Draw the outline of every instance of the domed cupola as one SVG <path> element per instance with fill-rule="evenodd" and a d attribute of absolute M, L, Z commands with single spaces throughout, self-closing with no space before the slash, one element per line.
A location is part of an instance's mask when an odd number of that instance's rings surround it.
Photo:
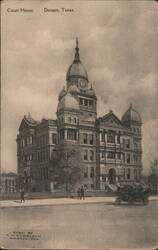
<path fill-rule="evenodd" d="M 61 98 L 58 104 L 57 111 L 58 112 L 62 110 L 79 110 L 79 105 L 77 100 L 68 92 L 65 96 L 62 97 L 62 100 Z"/>
<path fill-rule="evenodd" d="M 64 86 L 63 88 L 60 92 L 58 98 L 59 101 L 63 96 L 65 96 L 67 92 L 66 91 Z"/>
<path fill-rule="evenodd" d="M 80 78 L 84 79 L 88 81 L 88 76 L 87 72 L 82 63 L 80 59 L 79 49 L 78 44 L 78 39 L 76 39 L 75 57 L 73 62 L 70 66 L 67 73 L 66 78 L 67 81 L 70 81 L 71 79 Z"/>
<path fill-rule="evenodd" d="M 141 118 L 138 112 L 134 109 L 133 108 L 131 103 L 130 106 L 128 110 L 126 111 L 122 117 L 122 122 L 127 124 L 128 123 L 135 122 L 140 124 L 142 123 Z"/>

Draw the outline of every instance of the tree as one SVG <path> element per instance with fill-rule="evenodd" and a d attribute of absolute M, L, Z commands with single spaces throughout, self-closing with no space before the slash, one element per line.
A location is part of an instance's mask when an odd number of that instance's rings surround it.
<path fill-rule="evenodd" d="M 50 166 L 49 167 L 51 176 L 51 180 L 57 183 L 61 186 L 67 191 L 72 191 L 79 182 L 81 178 L 82 167 L 81 162 L 81 156 L 79 147 L 75 145 L 76 146 L 70 146 L 66 148 L 60 149 L 62 148 L 58 148 L 53 152 L 53 156 L 50 162 Z"/>
<path fill-rule="evenodd" d="M 155 159 L 155 160 L 151 162 L 150 171 L 151 172 L 148 178 L 148 181 L 151 187 L 153 192 L 156 193 L 158 193 L 158 159 Z"/>

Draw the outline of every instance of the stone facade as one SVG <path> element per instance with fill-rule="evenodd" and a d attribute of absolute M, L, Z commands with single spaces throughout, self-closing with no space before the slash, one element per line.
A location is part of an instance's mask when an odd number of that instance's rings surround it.
<path fill-rule="evenodd" d="M 48 120 L 44 119 L 40 122 L 36 121 L 30 116 L 24 117 L 19 128 L 19 133 L 17 139 L 18 174 L 29 189 L 36 191 L 46 191 L 53 190 L 54 186 L 51 180 L 49 164 L 53 154 L 53 150 L 57 148 L 64 150 L 70 145 L 79 149 L 82 156 L 81 162 L 82 166 L 82 178 L 80 183 L 84 185 L 87 189 L 104 189 L 109 186 L 116 186 L 140 180 L 142 166 L 141 157 L 142 159 L 141 138 L 141 118 L 137 111 L 130 105 L 129 109 L 126 111 L 121 120 L 111 111 L 102 117 L 97 118 L 97 97 L 93 88 L 89 81 L 87 72 L 80 59 L 78 40 L 76 42 L 75 55 L 74 59 L 68 70 L 66 77 L 66 86 L 61 90 L 59 94 L 56 120 Z"/>

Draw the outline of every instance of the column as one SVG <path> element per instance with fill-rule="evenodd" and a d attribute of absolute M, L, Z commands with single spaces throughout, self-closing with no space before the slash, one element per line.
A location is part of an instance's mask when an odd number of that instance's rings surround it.
<path fill-rule="evenodd" d="M 67 140 L 67 129 L 65 129 L 64 132 L 64 139 Z"/>

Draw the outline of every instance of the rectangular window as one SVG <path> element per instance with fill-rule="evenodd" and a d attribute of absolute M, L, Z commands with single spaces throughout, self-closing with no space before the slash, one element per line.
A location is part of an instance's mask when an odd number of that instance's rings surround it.
<path fill-rule="evenodd" d="M 93 161 L 94 161 L 94 151 L 90 150 L 90 160 Z"/>
<path fill-rule="evenodd" d="M 110 143 L 115 143 L 115 135 L 113 134 L 108 134 L 107 137 L 107 142 Z"/>
<path fill-rule="evenodd" d="M 127 163 L 130 163 L 130 154 L 127 154 Z"/>
<path fill-rule="evenodd" d="M 126 141 L 126 147 L 129 148 L 130 148 L 130 140 L 128 138 Z"/>
<path fill-rule="evenodd" d="M 88 136 L 85 132 L 83 135 L 83 144 L 87 144 L 88 142 Z"/>
<path fill-rule="evenodd" d="M 102 132 L 101 135 L 101 141 L 104 142 L 105 142 L 105 133 Z"/>
<path fill-rule="evenodd" d="M 88 167 L 84 167 L 84 178 L 87 178 L 88 176 Z"/>
<path fill-rule="evenodd" d="M 77 120 L 75 116 L 74 121 L 74 123 L 77 123 Z"/>
<path fill-rule="evenodd" d="M 29 137 L 30 136 L 26 137 L 27 143 L 28 146 L 30 143 Z"/>
<path fill-rule="evenodd" d="M 57 134 L 53 133 L 52 136 L 52 144 L 57 144 Z"/>
<path fill-rule="evenodd" d="M 132 156 L 134 157 L 134 162 L 138 162 L 138 156 L 136 155 Z"/>
<path fill-rule="evenodd" d="M 117 138 L 117 144 L 120 144 L 120 135 L 118 135 Z"/>
<path fill-rule="evenodd" d="M 88 160 L 88 150 L 84 150 L 84 155 L 83 156 L 84 160 Z"/>
<path fill-rule="evenodd" d="M 117 158 L 120 159 L 121 159 L 121 153 L 117 153 Z"/>
<path fill-rule="evenodd" d="M 94 137 L 93 134 L 90 134 L 89 137 L 89 142 L 92 146 L 93 144 Z"/>
<path fill-rule="evenodd" d="M 86 99 L 84 100 L 85 106 L 88 106 L 88 100 Z"/>
<path fill-rule="evenodd" d="M 33 142 L 33 136 L 30 136 L 30 143 L 32 146 Z"/>
<path fill-rule="evenodd" d="M 93 178 L 94 176 L 94 167 L 91 167 L 90 177 Z"/>
<path fill-rule="evenodd" d="M 101 151 L 101 158 L 104 159 L 105 157 L 105 151 Z"/>
<path fill-rule="evenodd" d="M 76 140 L 76 130 L 72 129 L 68 129 L 67 132 L 67 139 L 70 140 Z"/>
<path fill-rule="evenodd" d="M 89 100 L 89 106 L 93 107 L 91 106 L 93 106 L 93 101 L 91 100 Z"/>
<path fill-rule="evenodd" d="M 127 176 L 126 174 L 128 180 L 129 178 L 130 180 L 130 169 L 127 169 Z"/>
<path fill-rule="evenodd" d="M 68 123 L 71 123 L 71 117 L 68 117 Z"/>
<path fill-rule="evenodd" d="M 107 157 L 109 159 L 115 159 L 115 152 L 108 152 Z"/>
<path fill-rule="evenodd" d="M 80 100 L 80 105 L 83 105 L 83 99 L 82 98 L 78 99 Z"/>

